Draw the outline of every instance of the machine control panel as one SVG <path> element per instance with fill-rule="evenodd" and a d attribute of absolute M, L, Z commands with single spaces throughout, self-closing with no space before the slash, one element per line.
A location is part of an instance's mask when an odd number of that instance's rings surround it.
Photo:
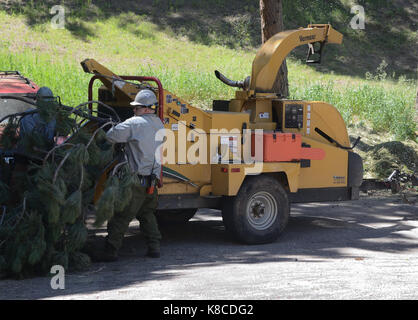
<path fill-rule="evenodd" d="M 304 118 L 303 114 L 304 112 L 303 104 L 289 104 L 285 105 L 285 127 L 288 128 L 296 128 L 298 129 L 303 128 L 303 122 Z"/>

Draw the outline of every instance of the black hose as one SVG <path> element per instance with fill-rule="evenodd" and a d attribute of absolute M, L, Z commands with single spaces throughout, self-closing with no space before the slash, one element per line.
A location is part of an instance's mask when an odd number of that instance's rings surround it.
<path fill-rule="evenodd" d="M 249 84 L 249 77 L 243 81 L 235 81 L 231 80 L 226 77 L 221 73 L 217 70 L 215 70 L 215 76 L 221 81 L 227 85 L 232 87 L 236 87 L 241 88 L 245 90 L 248 88 Z"/>

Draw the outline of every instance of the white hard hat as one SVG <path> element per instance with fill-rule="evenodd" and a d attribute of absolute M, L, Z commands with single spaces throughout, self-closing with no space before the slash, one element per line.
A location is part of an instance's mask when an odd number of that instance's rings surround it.
<path fill-rule="evenodd" d="M 134 101 L 130 103 L 133 106 L 142 107 L 146 107 L 155 109 L 158 103 L 156 96 L 153 91 L 152 91 L 148 89 L 144 89 L 139 92 L 136 96 Z"/>

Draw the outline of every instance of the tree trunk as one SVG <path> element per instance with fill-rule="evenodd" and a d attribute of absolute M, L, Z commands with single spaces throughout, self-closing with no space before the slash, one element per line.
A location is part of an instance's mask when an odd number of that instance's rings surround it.
<path fill-rule="evenodd" d="M 260 0 L 261 29 L 262 31 L 262 42 L 264 43 L 274 35 L 282 31 L 284 27 L 283 23 L 282 8 L 282 0 Z M 284 60 L 282 65 L 279 70 L 276 80 L 273 87 L 273 92 L 281 94 L 284 97 L 288 97 L 289 93 L 288 88 L 288 84 L 287 69 L 286 60 Z"/>
<path fill-rule="evenodd" d="M 415 122 L 418 123 L 418 90 L 417 93 L 415 107 Z M 418 136 L 418 128 L 416 128 L 416 132 Z"/>

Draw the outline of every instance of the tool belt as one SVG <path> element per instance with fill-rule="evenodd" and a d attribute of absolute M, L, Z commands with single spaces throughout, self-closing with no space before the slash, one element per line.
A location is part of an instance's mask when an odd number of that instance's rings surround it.
<path fill-rule="evenodd" d="M 147 188 L 151 185 L 151 181 L 152 177 L 151 175 L 145 176 L 138 174 L 136 175 L 138 176 L 141 186 L 147 187 Z"/>
<path fill-rule="evenodd" d="M 146 193 L 149 194 L 153 194 L 157 183 L 157 179 L 156 175 L 152 174 L 153 175 L 143 176 L 138 174 L 138 176 L 141 186 L 145 187 L 146 189 Z"/>

